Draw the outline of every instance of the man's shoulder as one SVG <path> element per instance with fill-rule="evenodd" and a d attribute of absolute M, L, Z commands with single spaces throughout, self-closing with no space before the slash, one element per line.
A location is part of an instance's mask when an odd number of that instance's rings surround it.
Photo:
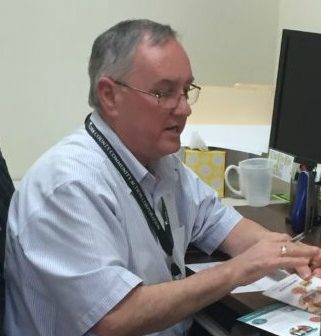
<path fill-rule="evenodd" d="M 63 139 L 47 151 L 32 165 L 23 178 L 21 182 L 23 186 L 24 181 L 28 181 L 28 185 L 35 183 L 45 185 L 50 189 L 54 189 L 60 185 L 76 180 L 90 180 L 93 174 L 99 174 L 102 168 L 102 164 L 106 159 L 102 152 L 93 142 L 84 129 L 80 129 Z"/>

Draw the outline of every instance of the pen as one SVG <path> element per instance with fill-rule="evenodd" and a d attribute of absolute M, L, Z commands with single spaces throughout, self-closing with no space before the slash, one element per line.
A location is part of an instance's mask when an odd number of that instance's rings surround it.
<path fill-rule="evenodd" d="M 303 232 L 295 236 L 291 239 L 291 242 L 296 242 L 300 241 L 305 238 L 305 233 Z"/>

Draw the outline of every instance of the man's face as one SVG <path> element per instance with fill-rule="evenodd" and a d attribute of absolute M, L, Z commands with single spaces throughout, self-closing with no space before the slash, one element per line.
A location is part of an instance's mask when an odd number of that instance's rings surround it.
<path fill-rule="evenodd" d="M 117 117 L 113 119 L 113 128 L 127 146 L 141 163 L 145 165 L 165 155 L 176 152 L 180 147 L 180 135 L 184 128 L 187 118 L 190 114 L 191 110 L 184 97 L 177 96 L 177 106 L 168 110 L 158 105 L 156 97 L 150 96 L 125 87 L 119 86 L 116 102 Z M 166 93 L 171 92 L 182 93 L 191 83 L 193 79 L 190 63 L 185 51 L 177 41 L 173 39 L 160 46 L 150 46 L 147 40 L 143 40 L 137 49 L 132 69 L 124 81 L 128 85 L 145 91 Z"/>

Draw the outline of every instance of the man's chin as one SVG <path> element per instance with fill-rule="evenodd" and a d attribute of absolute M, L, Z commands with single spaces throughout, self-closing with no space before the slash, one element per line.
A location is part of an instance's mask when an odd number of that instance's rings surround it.
<path fill-rule="evenodd" d="M 178 137 L 178 141 L 174 143 L 175 142 L 171 142 L 168 146 L 167 145 L 165 150 L 164 148 L 163 154 L 164 152 L 163 156 L 175 153 L 180 150 L 181 146 L 181 143 L 179 138 Z"/>

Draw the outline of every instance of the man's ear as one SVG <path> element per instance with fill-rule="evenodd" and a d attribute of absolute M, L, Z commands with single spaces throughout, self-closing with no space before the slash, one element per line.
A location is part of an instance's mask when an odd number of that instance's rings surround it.
<path fill-rule="evenodd" d="M 109 78 L 107 77 L 101 77 L 98 81 L 96 91 L 97 89 L 97 95 L 102 109 L 104 113 L 109 114 L 111 117 L 117 111 L 116 106 L 116 90 L 114 82 Z"/>

